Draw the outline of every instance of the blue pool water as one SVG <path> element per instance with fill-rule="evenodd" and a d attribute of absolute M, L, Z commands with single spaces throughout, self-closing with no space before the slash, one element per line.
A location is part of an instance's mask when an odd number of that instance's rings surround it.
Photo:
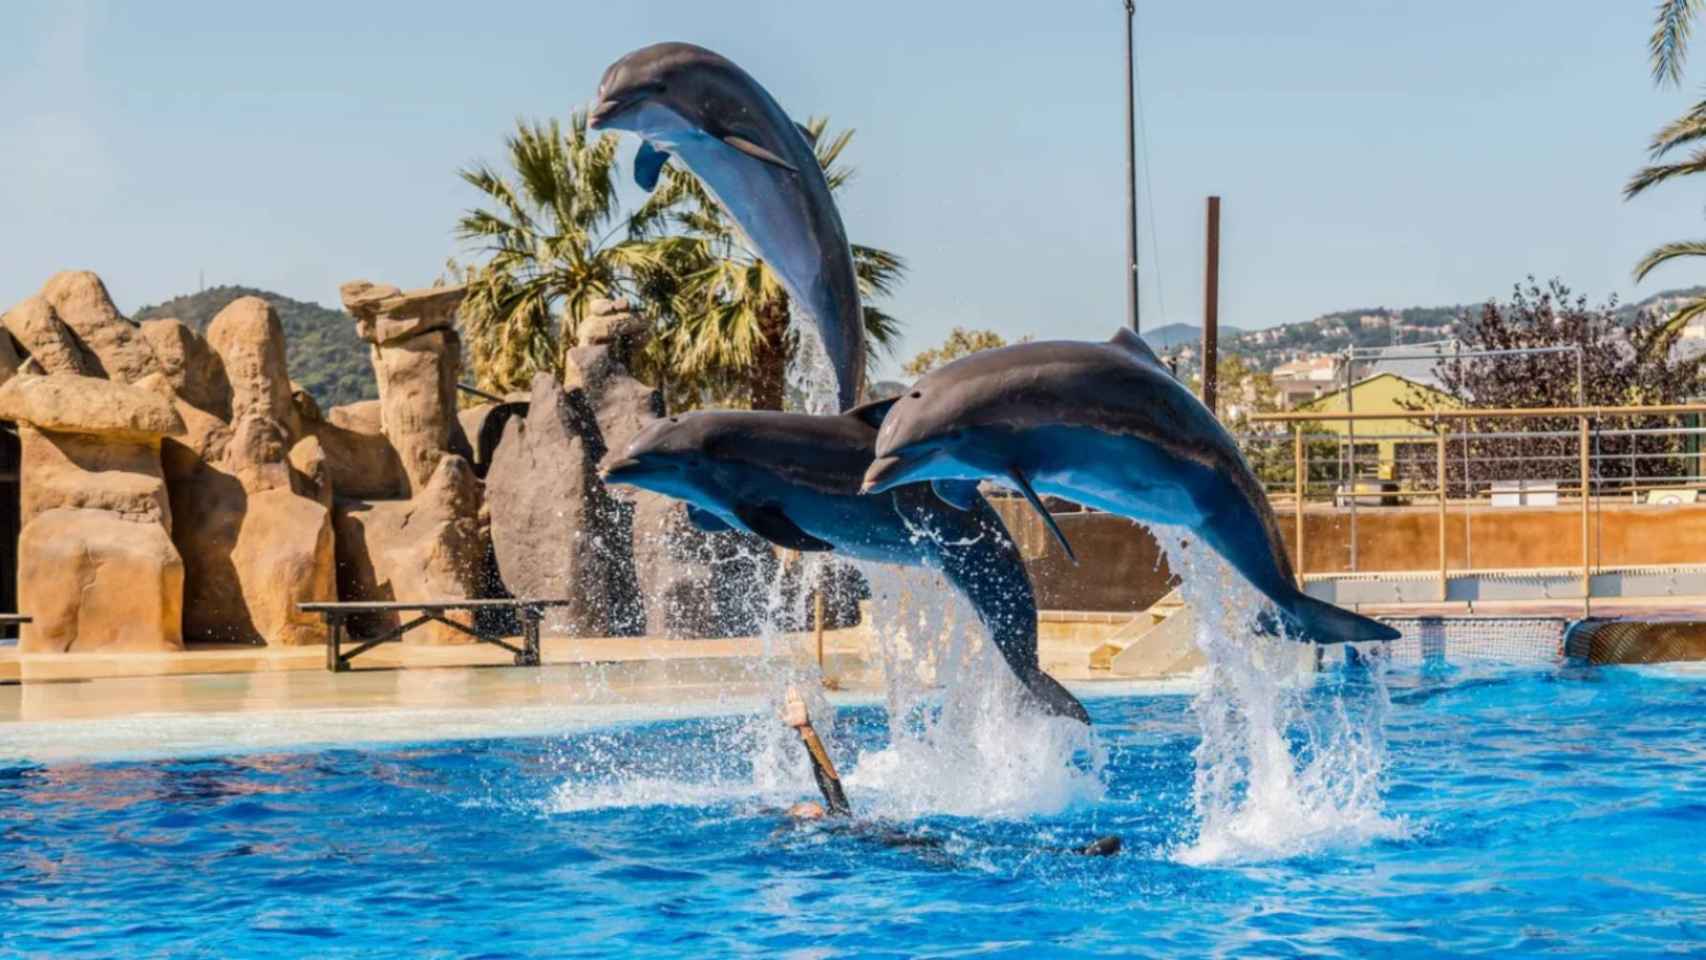
<path fill-rule="evenodd" d="M 769 806 L 786 798 L 788 786 L 753 787 L 752 727 L 738 718 L 670 721 L 551 738 L 87 765 L 12 765 L 0 771 L 0 953 L 9 956 L 357 956 L 502 957 L 787 955 L 1174 956 L 1652 955 L 1706 953 L 1706 680 L 1648 669 L 1558 669 L 1391 676 L 1381 808 L 1374 820 L 1285 855 L 1201 862 L 1191 796 L 1200 726 L 1186 695 L 1090 699 L 1103 751 L 1099 793 L 1050 812 L 1006 818 L 916 815 L 887 824 L 936 845 L 892 848 L 865 836 L 781 825 Z M 876 747 L 885 735 L 884 711 L 874 706 L 842 709 L 834 734 L 840 750 Z M 1059 851 L 1109 832 L 1123 835 L 1127 852 L 1105 860 Z M 1337 711 L 1345 692 L 1328 681 L 1304 698 L 1309 711 Z"/>

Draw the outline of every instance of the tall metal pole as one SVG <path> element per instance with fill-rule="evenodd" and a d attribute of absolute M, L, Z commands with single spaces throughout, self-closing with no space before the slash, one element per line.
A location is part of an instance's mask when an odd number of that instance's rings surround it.
<path fill-rule="evenodd" d="M 1220 196 L 1209 196 L 1207 200 L 1206 227 L 1204 309 L 1201 350 L 1202 356 L 1202 401 L 1212 413 L 1217 410 L 1218 349 L 1218 297 L 1220 230 Z"/>
<path fill-rule="evenodd" d="M 1128 286 L 1127 293 L 1128 321 L 1133 332 L 1140 331 L 1136 170 L 1134 34 L 1135 0 L 1125 0 L 1126 20 L 1126 58 L 1125 62 L 1126 104 L 1126 163 Z"/>

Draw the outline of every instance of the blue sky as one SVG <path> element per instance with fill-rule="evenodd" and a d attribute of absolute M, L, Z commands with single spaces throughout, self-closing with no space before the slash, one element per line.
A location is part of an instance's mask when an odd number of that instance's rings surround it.
<path fill-rule="evenodd" d="M 474 198 L 454 170 L 497 153 L 515 117 L 561 115 L 587 102 L 605 65 L 626 51 L 663 38 L 698 41 L 739 61 L 797 115 L 826 114 L 859 132 L 849 153 L 861 176 L 844 194 L 844 216 L 856 241 L 886 246 L 908 257 L 913 273 L 890 307 L 907 322 L 907 352 L 935 343 L 955 324 L 1053 336 L 1104 337 L 1123 319 L 1122 21 L 1119 0 L 1031 3 L 600 2 L 538 4 L 8 4 L 1 14 L 9 53 L 0 64 L 0 305 L 21 300 L 62 267 L 96 269 L 126 310 L 210 283 L 244 283 L 331 305 L 340 281 L 361 277 L 408 286 L 429 283 L 458 249 L 450 227 Z M 1688 103 L 1706 64 L 1682 91 L 1652 88 L 1643 51 L 1652 6 L 1642 0 L 1315 0 L 1304 5 L 1235 0 L 1209 5 L 1143 0 L 1138 14 L 1151 196 L 1144 197 L 1145 326 L 1199 318 L 1203 196 L 1224 196 L 1222 322 L 1256 328 L 1354 306 L 1452 303 L 1503 293 L 1524 274 L 1557 275 L 1588 294 L 1634 296 L 1700 279 L 1681 267 L 1634 288 L 1628 268 L 1649 245 L 1702 232 L 1702 194 L 1681 186 L 1626 204 L 1618 193 L 1653 129 Z"/>

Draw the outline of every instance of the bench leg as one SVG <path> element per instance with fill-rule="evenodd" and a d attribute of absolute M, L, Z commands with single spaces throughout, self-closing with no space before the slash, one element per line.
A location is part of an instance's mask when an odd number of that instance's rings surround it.
<path fill-rule="evenodd" d="M 341 642 L 343 631 L 343 618 L 336 614 L 329 614 L 327 618 L 329 629 L 326 666 L 329 672 L 345 672 L 348 667 L 341 654 Z"/>
<path fill-rule="evenodd" d="M 521 610 L 523 625 L 523 651 L 515 658 L 515 664 L 521 666 L 539 666 L 541 662 L 540 643 L 540 623 L 543 611 L 534 607 L 526 607 Z"/>

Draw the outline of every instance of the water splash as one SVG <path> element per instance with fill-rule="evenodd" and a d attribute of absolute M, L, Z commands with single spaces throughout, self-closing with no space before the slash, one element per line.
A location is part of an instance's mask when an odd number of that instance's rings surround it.
<path fill-rule="evenodd" d="M 1384 817 L 1381 790 L 1386 763 L 1385 719 L 1389 703 L 1382 661 L 1376 660 L 1360 673 L 1335 673 L 1318 681 L 1313 671 L 1315 648 L 1280 637 L 1257 634 L 1251 627 L 1266 601 L 1212 551 L 1191 541 L 1182 528 L 1155 527 L 1153 531 L 1180 583 L 1181 594 L 1196 616 L 1196 641 L 1207 661 L 1193 705 L 1203 736 L 1194 754 L 1193 808 L 1199 823 L 1196 839 L 1175 852 L 1180 862 L 1199 864 L 1275 859 L 1361 843 L 1403 832 L 1402 823 Z"/>
<path fill-rule="evenodd" d="M 1008 818 L 1050 813 L 1102 797 L 1104 756 L 1091 730 L 1073 721 L 1044 715 L 1030 702 L 969 605 L 933 571 L 858 563 L 873 592 L 867 627 L 877 644 L 889 721 L 888 744 L 862 753 L 837 735 L 817 663 L 798 657 L 791 631 L 809 623 L 810 584 L 823 583 L 830 564 L 846 562 L 824 554 L 806 554 L 787 564 L 772 563 L 769 546 L 751 545 L 738 561 L 749 570 L 773 570 L 754 600 L 761 655 L 747 669 L 747 678 L 763 691 L 759 705 L 738 704 L 738 719 L 713 734 L 712 754 L 745 760 L 735 767 L 708 767 L 692 762 L 659 766 L 618 748 L 599 752 L 561 787 L 553 805 L 563 811 L 623 806 L 717 803 L 744 796 L 777 806 L 818 795 L 808 759 L 795 731 L 779 721 L 788 688 L 798 689 L 842 773 L 858 814 L 903 820 L 938 814 Z M 837 411 L 836 377 L 814 329 L 800 324 L 798 346 L 788 371 L 790 405 L 818 414 Z"/>
<path fill-rule="evenodd" d="M 796 345 L 788 367 L 787 376 L 791 405 L 797 404 L 803 412 L 819 415 L 840 413 L 836 373 L 816 327 L 810 323 L 800 323 L 793 326 L 797 336 Z"/>
<path fill-rule="evenodd" d="M 1078 803 L 1093 802 L 1103 795 L 1101 772 L 1106 759 L 1090 728 L 1070 720 L 1040 713 L 991 643 L 971 606 L 931 570 L 862 565 L 872 589 L 871 628 L 883 669 L 889 729 L 888 745 L 861 754 L 846 778 L 856 804 L 880 816 L 902 819 L 938 814 L 1007 819 L 1054 813 Z"/>

